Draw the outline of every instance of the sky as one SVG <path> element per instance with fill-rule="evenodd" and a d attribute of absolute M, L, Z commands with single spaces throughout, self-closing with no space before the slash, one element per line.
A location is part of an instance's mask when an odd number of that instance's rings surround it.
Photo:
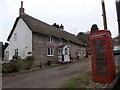
<path fill-rule="evenodd" d="M 89 30 L 90 32 L 91 27 L 93 24 L 97 24 L 99 29 L 101 30 L 105 29 L 103 27 L 102 8 L 101 4 L 101 0 L 22 0 L 23 2 L 23 6 L 25 9 L 25 13 L 33 17 L 38 19 L 51 25 L 53 25 L 53 23 L 62 24 L 64 25 L 64 30 L 76 35 L 80 32 L 86 32 Z M 3 42 L 7 41 L 7 38 L 9 34 L 13 27 L 14 23 L 16 19 L 19 15 L 19 9 L 21 5 L 21 0 L 0 0 L 0 12 L 1 10 L 0 19 L 0 41 L 4 41 Z M 118 29 L 117 16 L 116 11 L 115 0 L 103 0 L 105 1 L 106 13 L 107 18 L 108 30 L 110 30 L 112 34 L 112 37 L 114 37 L 118 35 Z"/>

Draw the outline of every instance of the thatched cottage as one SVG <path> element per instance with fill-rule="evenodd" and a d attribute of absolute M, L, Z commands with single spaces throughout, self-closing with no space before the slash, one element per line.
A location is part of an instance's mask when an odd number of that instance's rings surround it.
<path fill-rule="evenodd" d="M 66 31 L 65 31 L 63 27 L 61 28 L 60 29 L 46 23 L 34 18 L 35 17 L 30 16 L 26 14 L 25 14 L 23 6 L 23 2 L 21 2 L 21 7 L 19 13 L 20 13 L 19 17 L 17 17 L 12 29 L 7 39 L 8 42 L 9 40 L 9 46 L 6 48 L 5 53 L 5 59 L 11 60 L 14 55 L 18 55 L 19 56 L 23 59 L 27 57 L 25 56 L 30 56 L 31 54 L 34 58 L 34 64 L 36 65 L 40 63 L 40 62 L 44 63 L 48 61 L 46 60 L 52 60 L 50 61 L 54 62 L 58 61 L 59 58 L 64 59 L 62 58 L 61 58 L 64 53 L 64 55 L 68 55 L 66 58 L 70 58 L 71 57 L 74 59 L 79 56 L 80 57 L 81 57 L 85 56 L 86 52 L 85 51 L 85 47 L 84 43 L 83 43 L 74 35 Z M 63 57 L 65 58 L 65 56 Z"/>

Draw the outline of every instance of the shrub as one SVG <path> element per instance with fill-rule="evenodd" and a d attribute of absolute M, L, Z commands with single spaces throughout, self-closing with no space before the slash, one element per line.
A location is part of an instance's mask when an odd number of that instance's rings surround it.
<path fill-rule="evenodd" d="M 50 66 L 52 61 L 50 60 L 48 60 L 47 63 L 48 66 Z"/>
<path fill-rule="evenodd" d="M 20 56 L 16 55 L 15 55 L 11 58 L 19 60 L 22 58 Z"/>
<path fill-rule="evenodd" d="M 5 74 L 9 73 L 18 72 L 19 71 L 19 67 L 16 63 L 15 60 L 13 60 L 9 63 L 6 64 L 8 64 L 7 67 L 2 69 L 2 73 Z"/>
<path fill-rule="evenodd" d="M 42 68 L 42 64 L 41 61 L 39 67 Z"/>
<path fill-rule="evenodd" d="M 26 68 L 27 70 L 31 69 L 33 65 L 34 57 L 32 56 L 26 56 L 25 60 L 24 60 L 26 64 L 27 62 Z"/>
<path fill-rule="evenodd" d="M 34 60 L 34 57 L 32 56 L 28 56 L 27 55 L 26 60 Z"/>

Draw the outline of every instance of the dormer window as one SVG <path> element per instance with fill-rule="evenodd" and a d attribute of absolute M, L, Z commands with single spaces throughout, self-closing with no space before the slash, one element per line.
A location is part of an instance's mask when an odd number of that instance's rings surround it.
<path fill-rule="evenodd" d="M 51 43 L 53 43 L 53 37 L 48 37 L 48 41 Z"/>
<path fill-rule="evenodd" d="M 18 40 L 17 39 L 17 33 L 14 33 L 14 41 Z"/>

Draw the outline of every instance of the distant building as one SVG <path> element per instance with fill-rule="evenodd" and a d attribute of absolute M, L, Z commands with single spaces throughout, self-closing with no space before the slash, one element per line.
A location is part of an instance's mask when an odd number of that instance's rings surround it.
<path fill-rule="evenodd" d="M 63 49 L 65 54 L 66 55 L 68 51 L 65 50 L 69 50 L 71 52 L 69 52 L 72 58 L 76 58 L 79 54 L 79 57 L 81 57 L 85 56 L 86 53 L 85 50 L 86 49 L 85 44 L 74 35 L 64 30 L 64 26 L 61 25 L 62 30 L 51 25 L 46 24 L 46 23 L 32 17 L 24 13 L 23 3 L 21 3 L 20 14 L 17 18 L 9 35 L 7 40 L 9 41 L 9 45 L 8 46 L 5 50 L 5 59 L 11 60 L 14 55 L 18 55 L 19 56 L 23 59 L 27 57 L 26 56 L 32 55 L 34 58 L 34 64 L 35 66 L 40 64 L 40 62 L 44 63 L 48 61 L 46 60 L 52 60 L 50 61 L 54 62 L 58 61 L 58 56 L 60 52 L 60 46 L 63 45 L 64 45 Z M 64 49 L 66 47 L 69 49 Z"/>

